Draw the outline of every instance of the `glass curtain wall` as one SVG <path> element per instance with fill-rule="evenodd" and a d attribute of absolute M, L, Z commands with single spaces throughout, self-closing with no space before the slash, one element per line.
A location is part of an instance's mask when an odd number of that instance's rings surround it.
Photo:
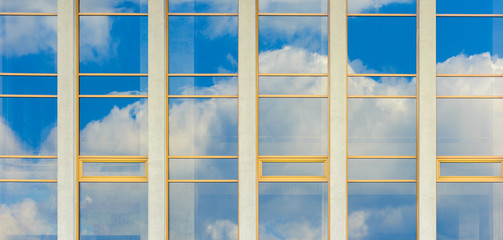
<path fill-rule="evenodd" d="M 78 167 L 79 197 L 79 240 L 147 239 L 147 182 L 148 178 L 147 141 L 147 99 L 148 95 L 147 54 L 147 0 L 94 1 L 90 0 L 80 0 L 78 15 L 78 51 L 79 55 L 78 80 L 78 130 L 79 144 Z"/>
<path fill-rule="evenodd" d="M 417 78 L 417 1 L 391 1 L 380 4 L 368 4 L 353 0 L 348 0 L 347 19 L 348 34 L 347 99 L 347 198 L 348 208 L 347 223 L 348 239 L 417 239 Z"/>

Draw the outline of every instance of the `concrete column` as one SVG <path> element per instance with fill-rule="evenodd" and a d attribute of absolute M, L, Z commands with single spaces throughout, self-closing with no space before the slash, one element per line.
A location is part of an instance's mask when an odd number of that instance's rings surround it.
<path fill-rule="evenodd" d="M 238 145 L 239 151 L 239 201 L 239 239 L 244 240 L 250 240 L 257 239 L 257 180 L 256 176 L 257 130 L 256 77 L 257 66 L 256 51 L 257 53 L 256 32 L 256 0 L 239 0 L 239 48 L 239 59 L 238 63 L 239 73 L 239 114 L 238 127 L 239 141 Z"/>
<path fill-rule="evenodd" d="M 148 66 L 149 81 L 148 114 L 148 171 L 149 175 L 148 186 L 148 238 L 161 240 L 166 239 L 167 229 L 167 190 L 166 184 L 167 131 L 166 127 L 167 119 L 167 108 L 166 61 L 167 54 L 166 43 L 167 36 L 166 29 L 166 1 L 162 0 L 149 0 L 148 3 Z"/>
<path fill-rule="evenodd" d="M 335 240 L 345 240 L 347 235 L 347 210 L 346 157 L 346 147 L 347 143 L 346 132 L 347 125 L 346 120 L 347 107 L 346 94 L 346 79 L 347 53 L 347 40 L 346 35 L 347 29 L 346 6 L 346 0 L 331 0 L 329 7 L 329 24 L 330 28 L 329 35 L 329 62 L 330 84 L 330 169 L 330 239 Z"/>
<path fill-rule="evenodd" d="M 419 225 L 418 234 L 420 240 L 432 240 L 436 239 L 436 0 L 425 0 L 419 2 L 419 77 L 418 81 L 419 85 L 419 150 L 418 154 L 419 168 L 418 182 L 419 192 Z"/>
<path fill-rule="evenodd" d="M 60 1 L 58 3 L 58 32 L 57 30 L 58 52 L 57 56 L 58 60 L 57 70 L 58 72 L 58 98 L 57 102 L 58 106 L 58 118 L 57 122 L 58 128 L 57 140 L 58 158 L 58 180 L 57 203 L 58 239 L 77 239 L 77 215 L 78 211 L 77 184 L 77 133 L 77 68 L 78 64 L 77 51 L 77 4 L 75 0 Z"/>

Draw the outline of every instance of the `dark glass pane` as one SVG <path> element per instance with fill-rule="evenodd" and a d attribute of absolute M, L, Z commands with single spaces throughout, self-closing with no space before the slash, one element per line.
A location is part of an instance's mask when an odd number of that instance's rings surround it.
<path fill-rule="evenodd" d="M 80 94 L 85 95 L 148 95 L 148 77 L 113 77 L 107 76 L 105 77 L 102 76 L 98 77 L 80 77 Z"/>
<path fill-rule="evenodd" d="M 57 180 L 57 159 L 32 159 L 10 158 L 0 158 L 0 179 L 44 179 Z"/>
<path fill-rule="evenodd" d="M 0 76 L 0 94 L 22 94 L 45 95 L 57 95 L 57 77 L 42 77 L 20 76 Z"/>
<path fill-rule="evenodd" d="M 187 180 L 191 179 L 198 180 L 238 180 L 238 163 L 237 159 L 169 159 L 169 179 L 178 179 Z"/>
<path fill-rule="evenodd" d="M 378 1 L 358 0 L 348 0 L 348 13 L 391 13 L 408 14 L 412 14 L 416 13 L 416 0 L 389 0 L 381 1 L 383 0 Z"/>
<path fill-rule="evenodd" d="M 474 163 L 470 162 L 460 163 L 454 163 L 441 162 L 440 165 L 440 176 L 502 176 L 501 163 L 487 163 L 489 162 L 481 163 Z"/>
<path fill-rule="evenodd" d="M 169 12 L 178 13 L 238 13 L 238 0 L 217 0 L 219 1 L 211 0 L 169 0 Z"/>
<path fill-rule="evenodd" d="M 148 13 L 148 0 L 79 0 L 80 6 L 80 12 L 85 13 L 91 12 L 98 13 Z"/>
<path fill-rule="evenodd" d="M 348 77 L 348 95 L 410 95 L 408 96 L 416 95 L 416 77 Z"/>
<path fill-rule="evenodd" d="M 138 163 L 136 162 L 132 163 L 128 162 L 129 163 L 122 162 L 114 163 L 106 162 L 108 163 L 99 162 L 101 163 L 89 162 L 84 162 L 82 166 L 83 176 L 145 176 L 146 173 L 145 168 L 145 163 Z"/>
<path fill-rule="evenodd" d="M 238 95 L 238 77 L 214 77 L 169 77 L 169 94 L 172 95 Z"/>
<path fill-rule="evenodd" d="M 0 12 L 15 12 L 36 13 L 57 13 L 57 0 L 0 0 Z"/>
<path fill-rule="evenodd" d="M 262 13 L 327 13 L 328 3 L 327 5 L 327 0 L 298 0 L 294 1 L 274 0 L 259 0 L 259 12 Z"/>

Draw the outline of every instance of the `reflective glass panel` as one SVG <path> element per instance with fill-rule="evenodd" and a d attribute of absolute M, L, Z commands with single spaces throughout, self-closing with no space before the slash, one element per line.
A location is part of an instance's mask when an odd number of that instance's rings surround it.
<path fill-rule="evenodd" d="M 0 0 L 0 12 L 14 12 L 35 13 L 56 13 L 57 9 L 57 0 Z"/>
<path fill-rule="evenodd" d="M 114 240 L 118 239 L 125 240 L 147 240 L 147 204 L 147 183 L 80 183 L 80 240 Z"/>
<path fill-rule="evenodd" d="M 136 162 L 132 163 L 130 162 L 126 163 L 124 162 L 114 163 L 106 162 L 108 163 L 83 162 L 83 176 L 145 176 L 146 172 L 145 171 L 145 163 L 138 163 Z"/>
<path fill-rule="evenodd" d="M 238 151 L 237 147 L 238 143 L 238 102 L 236 98 L 199 98 L 195 99 L 187 98 L 171 98 L 169 102 L 169 156 L 206 156 L 210 155 L 217 156 L 236 156 Z"/>
<path fill-rule="evenodd" d="M 499 43 L 503 42 L 503 18 L 479 17 L 437 17 L 437 74 L 503 74 L 503 45 Z M 479 3 L 473 2 L 472 6 Z"/>
<path fill-rule="evenodd" d="M 53 180 L 57 179 L 57 159 L 32 159 L 10 158 L 0 158 L 0 179 L 49 179 Z"/>
<path fill-rule="evenodd" d="M 442 162 L 440 165 L 440 176 L 501 176 L 502 174 L 501 167 L 501 163 L 460 163 L 453 163 Z"/>
<path fill-rule="evenodd" d="M 238 13 L 238 0 L 217 0 L 219 1 L 211 0 L 169 0 L 169 12 L 178 13 Z"/>
<path fill-rule="evenodd" d="M 0 94 L 22 94 L 45 95 L 57 95 L 57 77 L 48 77 L 16 76 L 0 76 Z"/>
<path fill-rule="evenodd" d="M 0 72 L 5 73 L 56 73 L 57 49 L 57 16 L 0 16 Z M 16 4 L 21 4 L 21 1 L 13 0 L 8 0 L 8 2 L 12 2 Z"/>
<path fill-rule="evenodd" d="M 262 162 L 262 175 L 265 176 L 325 176 L 324 167 L 324 163 L 320 162 L 310 163 L 305 162 L 301 163 L 297 162 L 296 163 L 292 162 L 286 163 L 288 162 Z"/>
<path fill-rule="evenodd" d="M 2 218 L 2 224 L 0 224 L 0 239 L 11 240 L 26 240 L 30 239 L 43 240 L 57 240 L 57 183 L 26 183 L 0 182 L 0 215 Z"/>
<path fill-rule="evenodd" d="M 393 96 L 402 95 L 410 95 L 408 96 L 416 95 L 416 77 L 348 77 L 348 95 L 395 95 Z"/>
<path fill-rule="evenodd" d="M 500 239 L 503 235 L 501 220 L 503 217 L 503 210 L 502 206 L 503 198 L 503 183 L 437 183 L 437 240 L 464 239 Z"/>
<path fill-rule="evenodd" d="M 169 179 L 181 179 L 186 180 L 190 179 L 199 180 L 218 180 L 222 179 L 229 180 L 238 180 L 238 163 L 237 159 L 169 159 Z"/>
<path fill-rule="evenodd" d="M 348 17 L 348 56 L 349 58 L 348 73 L 381 73 L 404 74 L 416 74 L 416 17 Z"/>
<path fill-rule="evenodd" d="M 148 77 L 130 77 L 100 76 L 96 77 L 80 77 L 80 94 L 85 95 L 148 95 Z"/>
<path fill-rule="evenodd" d="M 328 187 L 327 183 L 259 183 L 259 240 L 280 239 L 328 239 Z"/>
<path fill-rule="evenodd" d="M 348 183 L 348 240 L 370 240 L 379 239 L 394 240 L 417 239 L 416 230 L 417 219 L 416 196 L 416 183 Z"/>
<path fill-rule="evenodd" d="M 169 183 L 169 239 L 174 240 L 197 239 L 216 239 L 229 240 L 238 238 L 238 183 Z"/>
<path fill-rule="evenodd" d="M 371 99 L 373 98 L 360 99 L 348 99 L 348 155 L 353 156 L 412 156 L 416 155 L 416 99 Z"/>
<path fill-rule="evenodd" d="M 348 179 L 351 180 L 416 180 L 416 159 L 348 159 Z"/>
<path fill-rule="evenodd" d="M 259 0 L 259 12 L 262 13 L 327 13 L 327 6 L 328 8 L 327 0 L 297 0 L 293 1 L 277 0 Z"/>
<path fill-rule="evenodd" d="M 148 35 L 147 28 L 147 16 L 80 16 L 80 50 L 80 73 L 147 73 L 147 62 L 148 58 L 147 53 L 147 39 Z"/>
<path fill-rule="evenodd" d="M 147 119 L 148 112 L 147 103 L 147 99 L 123 98 L 80 98 L 80 155 L 130 155 L 134 156 L 147 155 L 147 138 L 148 134 Z"/>
<path fill-rule="evenodd" d="M 499 156 L 503 155 L 503 148 L 500 147 L 503 145 L 503 99 L 437 99 L 437 155 L 442 156 Z"/>
<path fill-rule="evenodd" d="M 169 94 L 172 95 L 238 95 L 238 77 L 227 77 L 213 76 L 211 77 L 169 77 Z"/>
<path fill-rule="evenodd" d="M 319 155 L 327 155 L 328 141 L 328 104 L 326 98 L 260 98 L 259 103 L 259 155 Z"/>
<path fill-rule="evenodd" d="M 91 12 L 92 13 L 148 13 L 148 0 L 79 0 L 80 6 L 80 12 L 85 13 Z"/>
<path fill-rule="evenodd" d="M 462 96 L 471 95 L 502 96 L 503 96 L 503 77 L 437 77 L 437 95 L 460 95 Z"/>
<path fill-rule="evenodd" d="M 169 48 L 168 52 L 169 58 L 169 73 L 237 73 L 238 47 L 238 18 L 235 16 L 169 16 Z"/>
<path fill-rule="evenodd" d="M 264 95 L 327 95 L 328 83 L 328 78 L 324 77 L 278 77 L 261 76 L 259 79 L 259 94 Z"/>
<path fill-rule="evenodd" d="M 499 0 L 478 0 L 475 2 L 472 0 L 437 0 L 436 5 L 437 13 L 442 14 L 503 14 L 503 2 Z"/>
<path fill-rule="evenodd" d="M 56 155 L 57 125 L 57 98 L 0 98 L 0 155 Z"/>
<path fill-rule="evenodd" d="M 348 13 L 393 13 L 412 14 L 416 13 L 416 0 L 387 0 L 383 1 L 383 0 L 378 1 L 358 0 L 348 0 Z"/>

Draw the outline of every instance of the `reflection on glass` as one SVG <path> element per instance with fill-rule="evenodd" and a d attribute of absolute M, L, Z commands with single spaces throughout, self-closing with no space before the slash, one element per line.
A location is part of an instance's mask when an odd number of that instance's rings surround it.
<path fill-rule="evenodd" d="M 80 155 L 127 155 L 134 156 L 147 155 L 147 130 L 148 132 L 147 121 L 147 99 L 121 98 L 80 98 Z"/>
<path fill-rule="evenodd" d="M 440 176 L 501 176 L 502 174 L 501 167 L 501 163 L 487 163 L 489 162 L 481 163 L 453 163 L 442 162 L 440 165 Z"/>
<path fill-rule="evenodd" d="M 408 14 L 412 14 L 416 13 L 416 0 L 397 0 L 375 1 L 349 0 L 348 0 L 348 13 L 389 13 Z"/>
<path fill-rule="evenodd" d="M 400 95 L 404 96 L 409 95 L 409 96 L 416 95 L 416 77 L 348 77 L 348 95 L 393 95 L 395 96 Z"/>
<path fill-rule="evenodd" d="M 305 162 L 302 163 L 298 162 L 294 163 L 295 162 L 262 162 L 262 175 L 265 176 L 325 176 L 324 169 L 324 163 L 320 162 L 311 163 Z"/>
<path fill-rule="evenodd" d="M 129 76 L 125 77 L 107 76 L 90 77 L 84 76 L 80 78 L 80 85 L 79 89 L 81 95 L 148 95 L 148 77 L 133 77 Z"/>
<path fill-rule="evenodd" d="M 28 183 L 0 182 L 0 205 L 2 220 L 0 235 L 0 239 L 11 240 L 21 240 L 34 239 L 53 240 L 57 240 L 57 183 Z"/>
<path fill-rule="evenodd" d="M 14 12 L 35 13 L 57 13 L 57 0 L 0 0 L 0 12 Z"/>
<path fill-rule="evenodd" d="M 124 239 L 147 240 L 147 183 L 80 183 L 80 240 L 98 240 Z"/>
<path fill-rule="evenodd" d="M 503 226 L 500 221 L 503 217 L 503 209 L 501 204 L 503 201 L 503 183 L 437 183 L 437 240 L 464 239 L 502 239 L 503 235 Z"/>
<path fill-rule="evenodd" d="M 328 21 L 327 17 L 299 16 L 259 16 L 259 73 L 327 73 L 328 69 L 327 65 L 328 43 L 327 30 L 328 32 Z"/>
<path fill-rule="evenodd" d="M 503 77 L 437 77 L 437 95 L 459 95 L 463 96 L 470 95 L 474 95 L 499 96 L 503 96 Z"/>
<path fill-rule="evenodd" d="M 348 159 L 348 179 L 351 180 L 416 180 L 416 159 Z"/>
<path fill-rule="evenodd" d="M 169 183 L 169 239 L 175 240 L 196 239 L 216 239 L 229 240 L 238 238 L 238 183 Z"/>
<path fill-rule="evenodd" d="M 238 13 L 238 0 L 220 0 L 216 1 L 212 0 L 169 0 L 169 7 L 168 11 L 175 13 Z"/>
<path fill-rule="evenodd" d="M 0 16 L 0 72 L 5 73 L 56 73 L 57 37 L 57 16 Z M 16 1 L 8 0 L 16 5 L 26 1 Z M 0 8 L 3 5 L 1 1 Z"/>
<path fill-rule="evenodd" d="M 199 98 L 195 99 L 187 98 L 169 99 L 169 155 L 172 156 L 237 156 L 238 130 L 237 124 L 238 114 L 238 102 L 236 98 Z"/>
<path fill-rule="evenodd" d="M 79 0 L 80 6 L 79 11 L 83 13 L 90 13 L 88 12 L 97 13 L 148 13 L 148 0 Z"/>
<path fill-rule="evenodd" d="M 503 74 L 503 69 L 502 67 L 503 45 L 499 43 L 503 42 L 503 18 L 479 17 L 438 17 L 437 22 L 437 74 Z"/>
<path fill-rule="evenodd" d="M 44 77 L 36 76 L 38 77 L 28 76 L 0 76 L 0 94 L 22 94 L 45 95 L 57 95 L 57 77 Z"/>
<path fill-rule="evenodd" d="M 348 68 L 349 73 L 377 73 L 410 74 L 416 73 L 416 17 L 348 17 L 348 55 L 349 59 Z"/>
<path fill-rule="evenodd" d="M 416 183 L 348 183 L 348 240 L 365 240 L 382 239 L 393 240 L 416 239 L 417 208 L 416 207 Z"/>
<path fill-rule="evenodd" d="M 327 155 L 328 141 L 328 104 L 326 98 L 261 98 L 259 101 L 259 155 Z"/>
<path fill-rule="evenodd" d="M 500 147 L 503 145 L 503 99 L 437 99 L 437 155 L 442 156 L 499 156 L 503 155 L 503 148 Z"/>
<path fill-rule="evenodd" d="M 271 77 L 261 76 L 259 79 L 259 94 L 262 95 L 327 95 L 328 83 L 328 77 Z"/>
<path fill-rule="evenodd" d="M 169 16 L 169 48 L 168 52 L 169 60 L 169 73 L 237 73 L 238 47 L 238 18 L 235 16 Z"/>
<path fill-rule="evenodd" d="M 145 163 L 136 163 L 138 162 L 130 163 L 126 163 L 122 162 L 114 163 L 106 162 L 108 163 L 83 162 L 83 176 L 145 176 Z"/>
<path fill-rule="evenodd" d="M 364 99 L 354 99 L 348 99 L 348 155 L 353 156 L 412 156 L 416 155 L 416 99 L 374 99 L 370 98 Z"/>
<path fill-rule="evenodd" d="M 147 28 L 147 16 L 80 16 L 80 47 L 79 51 L 80 55 L 80 73 L 147 73 L 147 44 L 147 39 L 148 35 Z"/>
<path fill-rule="evenodd" d="M 475 2 L 471 0 L 437 0 L 436 5 L 437 13 L 440 14 L 503 14 L 503 2 L 499 0 L 479 0 Z"/>
<path fill-rule="evenodd" d="M 259 12 L 262 13 L 327 13 L 327 6 L 328 8 L 327 0 L 300 0 L 291 2 L 282 0 L 259 0 Z"/>
<path fill-rule="evenodd" d="M 10 158 L 0 158 L 0 179 L 49 179 L 53 180 L 57 179 L 57 159 L 32 159 Z"/>
<path fill-rule="evenodd" d="M 278 239 L 328 239 L 328 187 L 327 183 L 259 183 L 259 240 Z"/>
<path fill-rule="evenodd" d="M 169 77 L 169 95 L 238 95 L 238 77 L 222 77 L 218 76 L 206 77 Z"/>
<path fill-rule="evenodd" d="M 0 98 L 0 155 L 56 155 L 56 151 L 57 129 L 56 125 L 57 115 L 57 98 Z"/>
<path fill-rule="evenodd" d="M 238 180 L 238 163 L 237 159 L 169 159 L 169 179 L 180 179 L 187 180 L 191 179 L 196 180 L 225 180 Z"/>

